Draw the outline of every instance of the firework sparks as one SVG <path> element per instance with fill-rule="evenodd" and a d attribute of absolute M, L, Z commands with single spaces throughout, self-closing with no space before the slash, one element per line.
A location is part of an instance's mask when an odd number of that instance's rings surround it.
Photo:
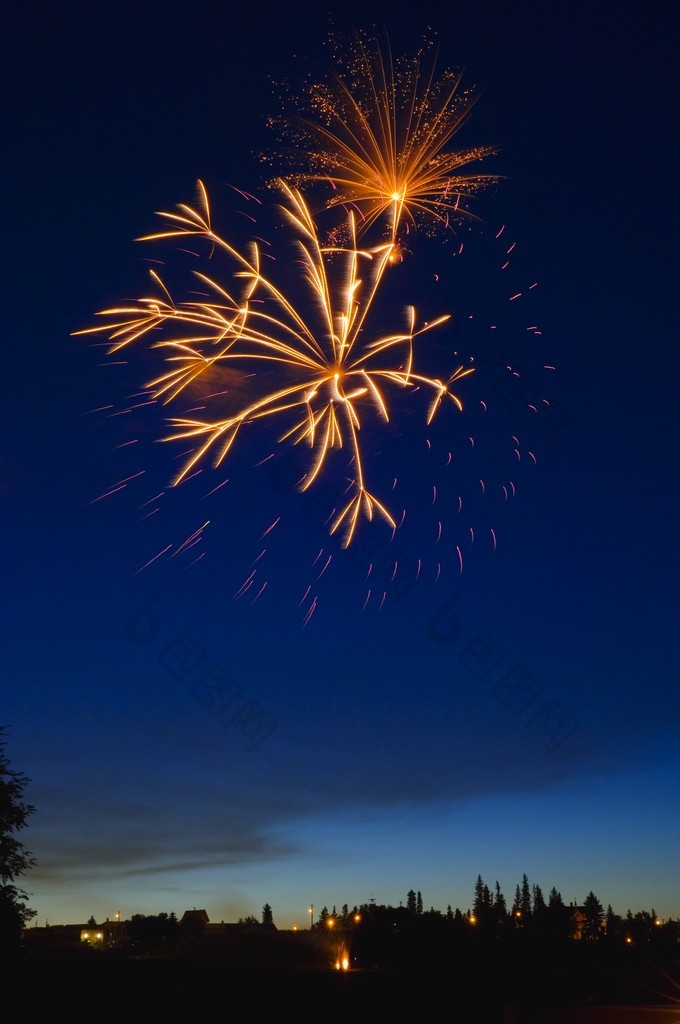
<path fill-rule="evenodd" d="M 446 69 L 437 74 L 435 41 L 427 38 L 413 58 L 392 59 L 389 43 L 365 32 L 357 32 L 354 45 L 337 54 L 336 67 L 323 82 L 309 82 L 304 93 L 291 99 L 297 113 L 270 118 L 270 124 L 291 146 L 277 157 L 293 165 L 289 180 L 301 188 L 311 182 L 329 181 L 334 191 L 326 207 L 350 206 L 361 214 L 361 234 L 381 219 L 387 223 L 392 242 L 410 226 L 420 225 L 428 230 L 452 226 L 472 216 L 469 200 L 500 179 L 497 175 L 463 170 L 498 151 L 490 145 L 450 150 L 449 144 L 469 117 L 478 94 L 473 88 L 461 86 L 461 72 Z"/>
<path fill-rule="evenodd" d="M 395 531 L 396 523 L 387 507 L 367 488 L 360 436 L 363 423 L 370 414 L 388 423 L 392 393 L 425 390 L 431 395 L 426 417 L 429 424 L 446 398 L 461 410 L 462 404 L 450 387 L 473 370 L 459 366 L 446 381 L 426 376 L 414 370 L 415 338 L 449 320 L 446 314 L 417 328 L 415 309 L 408 307 L 404 330 L 375 337 L 368 324 L 369 314 L 398 244 L 393 239 L 371 248 L 359 248 L 354 213 L 348 214 L 346 245 L 322 245 L 316 223 L 300 192 L 282 182 L 284 224 L 292 232 L 297 248 L 287 250 L 284 286 L 263 272 L 261 248 L 254 240 L 245 255 L 213 231 L 207 192 L 200 181 L 196 205 L 179 205 L 174 213 L 161 213 L 167 227 L 141 241 L 204 239 L 211 257 L 220 252 L 232 266 L 227 282 L 195 271 L 204 293 L 199 301 L 176 302 L 157 269 L 150 270 L 156 293 L 128 305 L 101 311 L 102 324 L 74 333 L 107 335 L 110 355 L 144 340 L 161 356 L 164 369 L 147 384 L 148 395 L 166 405 L 201 391 L 201 407 L 216 413 L 200 419 L 186 415 L 169 418 L 174 431 L 163 440 L 189 442 L 196 446 L 187 453 L 172 484 L 186 480 L 208 459 L 220 467 L 244 425 L 264 421 L 279 424 L 277 442 L 307 446 L 311 459 L 299 486 L 306 491 L 318 477 L 334 450 L 344 450 L 349 478 L 346 504 L 335 513 L 329 530 L 342 533 L 344 547 L 350 544 L 360 519 L 380 516 Z M 290 298 L 292 287 L 305 301 Z"/>

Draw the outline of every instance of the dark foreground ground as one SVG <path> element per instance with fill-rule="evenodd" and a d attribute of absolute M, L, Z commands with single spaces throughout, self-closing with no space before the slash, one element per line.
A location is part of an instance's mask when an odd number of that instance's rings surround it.
<path fill-rule="evenodd" d="M 259 1020 L 271 1015 L 312 1014 L 332 1022 L 351 1013 L 356 1020 L 388 1017 L 426 1021 L 442 1017 L 454 1024 L 670 1024 L 680 1024 L 680 950 L 651 951 L 572 942 L 557 947 L 497 946 L 427 951 L 415 949 L 377 964 L 357 956 L 349 972 L 332 969 L 333 949 L 312 942 L 308 935 L 282 933 L 267 937 L 241 937 L 233 943 L 192 943 L 160 955 L 100 952 L 83 949 L 26 948 L 20 956 L 2 965 L 2 975 L 17 986 L 33 1011 L 90 1005 L 94 993 L 99 1009 L 110 1004 L 135 1017 L 140 1010 L 152 1010 L 155 1018 L 167 1013 L 196 1018 L 220 1008 L 225 1013 L 244 1007 Z"/>

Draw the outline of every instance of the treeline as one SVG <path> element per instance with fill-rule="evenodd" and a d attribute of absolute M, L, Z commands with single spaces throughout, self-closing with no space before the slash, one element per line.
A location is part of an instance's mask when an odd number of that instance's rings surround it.
<path fill-rule="evenodd" d="M 546 896 L 539 884 L 531 884 L 525 872 L 515 889 L 512 903 L 508 902 L 497 880 L 492 889 L 479 874 L 475 882 L 471 906 L 464 911 L 448 906 L 445 912 L 432 907 L 425 911 L 421 891 L 409 890 L 405 902 L 395 906 L 370 903 L 350 908 L 346 903 L 339 913 L 324 906 L 314 927 L 320 930 L 335 929 L 346 932 L 355 932 L 380 919 L 389 919 L 392 929 L 403 930 L 418 925 L 421 934 L 427 928 L 453 935 L 501 938 L 519 934 L 549 940 L 575 939 L 588 942 L 603 941 L 632 945 L 680 941 L 680 920 L 661 921 L 654 909 L 632 912 L 629 908 L 624 916 L 616 913 L 610 905 L 605 908 L 593 891 L 588 892 L 582 904 L 566 903 L 554 885 Z"/>

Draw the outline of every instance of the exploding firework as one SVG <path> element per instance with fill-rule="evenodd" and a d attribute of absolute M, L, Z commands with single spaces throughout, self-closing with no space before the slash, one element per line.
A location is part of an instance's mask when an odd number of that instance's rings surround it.
<path fill-rule="evenodd" d="M 354 212 L 348 213 L 348 245 L 323 245 L 313 216 L 299 191 L 281 182 L 283 223 L 296 245 L 286 247 L 278 283 L 262 270 L 263 254 L 257 240 L 244 253 L 213 231 L 207 192 L 199 181 L 197 203 L 177 206 L 177 212 L 162 213 L 166 229 L 144 237 L 141 241 L 203 239 L 211 258 L 220 252 L 231 268 L 225 280 L 194 271 L 203 293 L 197 300 L 176 302 L 159 272 L 151 270 L 156 292 L 129 305 L 101 311 L 102 324 L 75 333 L 107 335 L 111 354 L 146 340 L 163 361 L 162 371 L 146 383 L 147 394 L 165 404 L 199 394 L 213 414 L 199 419 L 186 415 L 169 418 L 173 431 L 163 440 L 189 442 L 193 444 L 173 482 L 177 485 L 207 460 L 220 467 L 244 426 L 262 421 L 276 427 L 278 444 L 302 445 L 309 451 L 309 462 L 299 484 L 303 491 L 312 486 L 334 451 L 345 451 L 347 472 L 346 502 L 333 517 L 329 530 L 342 533 L 344 546 L 350 545 L 360 519 L 378 516 L 397 529 L 390 510 L 367 488 L 360 430 L 370 414 L 387 424 L 394 392 L 428 391 L 430 398 L 425 420 L 430 423 L 443 401 L 449 400 L 460 410 L 463 406 L 450 387 L 473 370 L 460 366 L 444 381 L 415 371 L 415 339 L 450 318 L 446 314 L 417 327 L 415 309 L 407 307 L 405 327 L 395 333 L 374 335 L 369 317 L 398 246 L 392 239 L 371 248 L 358 246 Z"/>
<path fill-rule="evenodd" d="M 478 95 L 474 88 L 462 86 L 460 72 L 447 69 L 437 74 L 435 41 L 426 39 L 414 57 L 392 60 L 389 43 L 365 32 L 357 32 L 354 45 L 344 49 L 337 55 L 336 68 L 322 81 L 309 82 L 303 93 L 290 99 L 295 113 L 270 118 L 270 124 L 290 146 L 276 157 L 292 166 L 288 180 L 300 187 L 326 180 L 334 190 L 326 207 L 348 206 L 359 211 L 361 235 L 378 221 L 385 221 L 392 241 L 417 224 L 429 231 L 458 224 L 471 217 L 470 200 L 499 179 L 496 175 L 463 170 L 498 151 L 492 146 L 450 149 L 448 145 L 468 118 Z"/>

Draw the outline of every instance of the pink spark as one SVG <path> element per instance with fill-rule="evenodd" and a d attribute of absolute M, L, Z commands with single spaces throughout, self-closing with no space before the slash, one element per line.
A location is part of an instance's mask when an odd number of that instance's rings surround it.
<path fill-rule="evenodd" d="M 316 579 L 318 581 L 324 573 L 328 567 L 331 561 L 333 556 L 331 555 L 330 554 L 323 568 L 319 574 L 318 575 Z"/>
<path fill-rule="evenodd" d="M 256 573 L 256 570 L 253 570 L 249 577 L 248 577 L 234 596 L 236 598 L 242 595 L 252 585 L 253 579 Z"/>
<path fill-rule="evenodd" d="M 113 494 L 125 488 L 125 484 L 122 484 L 102 494 L 96 498 L 91 500 L 88 504 L 89 505 L 96 503 Z"/>
<path fill-rule="evenodd" d="M 143 503 L 140 507 L 140 509 L 164 496 L 165 492 L 161 490 L 157 495 Z"/>
<path fill-rule="evenodd" d="M 306 626 L 310 620 L 313 614 L 316 609 L 317 603 L 317 598 L 316 595 L 307 613 L 303 622 L 303 626 Z"/>
<path fill-rule="evenodd" d="M 166 552 L 174 545 L 169 544 L 158 553 L 144 565 L 136 571 L 135 575 L 139 573 L 145 569 L 160 557 Z"/>
<path fill-rule="evenodd" d="M 206 498 L 212 495 L 229 482 L 229 479 L 227 478 L 215 487 L 210 491 L 206 493 L 203 497 Z"/>
<path fill-rule="evenodd" d="M 147 518 L 159 512 L 159 508 L 157 506 L 156 508 L 140 518 L 137 522 L 139 523 L 142 522 Z"/>
<path fill-rule="evenodd" d="M 277 517 L 265 531 L 260 539 L 264 539 L 267 535 L 280 521 L 281 517 Z"/>
<path fill-rule="evenodd" d="M 175 552 L 172 557 L 180 553 L 183 549 L 197 538 L 209 523 L 211 521 L 207 521 L 184 541 Z"/>

